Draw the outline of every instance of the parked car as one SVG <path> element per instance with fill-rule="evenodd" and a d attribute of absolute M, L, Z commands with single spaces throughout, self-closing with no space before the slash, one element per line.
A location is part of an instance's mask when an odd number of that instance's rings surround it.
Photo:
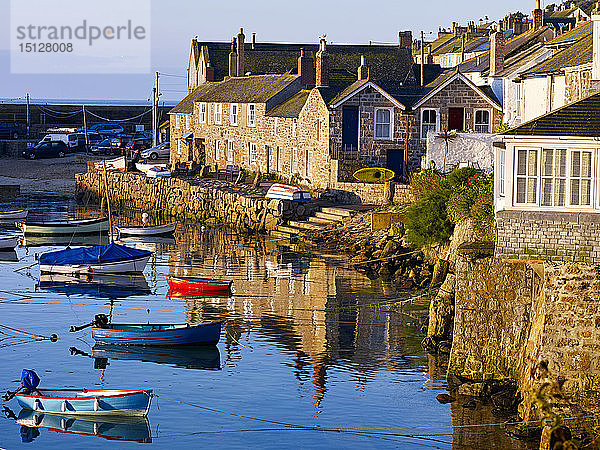
<path fill-rule="evenodd" d="M 111 139 L 110 145 L 113 150 L 113 154 L 122 154 L 130 140 L 133 138 L 133 134 L 120 134 L 115 137 Z"/>
<path fill-rule="evenodd" d="M 146 159 L 155 160 L 159 158 L 169 158 L 170 154 L 170 142 L 164 142 L 154 147 L 144 150 L 140 154 L 141 158 Z"/>
<path fill-rule="evenodd" d="M 44 136 L 44 138 L 38 143 L 57 141 L 61 141 L 65 143 L 68 147 L 69 141 L 68 134 L 66 133 L 50 133 Z"/>
<path fill-rule="evenodd" d="M 43 141 L 32 147 L 28 148 L 22 152 L 23 157 L 30 159 L 44 158 L 55 157 L 63 157 L 67 154 L 68 150 L 67 145 L 62 141 Z"/>
<path fill-rule="evenodd" d="M 143 137 L 145 138 L 132 138 L 126 146 L 127 151 L 142 151 L 148 149 L 152 146 L 152 139 Z"/>
<path fill-rule="evenodd" d="M 88 132 L 93 132 L 98 133 L 104 136 L 114 136 L 124 132 L 124 128 L 118 124 L 96 124 L 88 127 Z M 78 132 L 82 132 L 85 130 L 79 127 Z"/>
<path fill-rule="evenodd" d="M 86 138 L 85 133 L 73 133 L 68 135 L 68 145 L 72 152 L 79 149 L 84 150 Z M 93 132 L 87 132 L 87 141 L 89 146 L 96 144 L 103 140 L 103 138 L 100 134 Z"/>
<path fill-rule="evenodd" d="M 112 138 L 105 138 L 99 142 L 90 146 L 90 151 L 93 153 L 98 154 L 102 153 L 108 155 L 113 154 L 113 150 L 111 146 L 111 144 Z"/>
<path fill-rule="evenodd" d="M 14 121 L 0 121 L 0 136 L 15 139 L 19 137 L 21 131 L 18 123 Z"/>

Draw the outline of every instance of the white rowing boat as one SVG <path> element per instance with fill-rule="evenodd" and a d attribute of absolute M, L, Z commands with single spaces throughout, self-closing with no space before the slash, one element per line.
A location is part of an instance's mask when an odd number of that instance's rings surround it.
<path fill-rule="evenodd" d="M 125 156 L 124 156 L 109 160 L 105 160 L 94 162 L 94 166 L 96 170 L 103 170 L 105 166 L 107 171 L 125 171 L 126 167 L 126 160 Z"/>
<path fill-rule="evenodd" d="M 116 227 L 119 235 L 140 236 L 155 236 L 168 235 L 173 234 L 176 228 L 177 223 L 172 223 L 170 224 L 155 226 L 128 227 Z"/>
<path fill-rule="evenodd" d="M 17 210 L 13 211 L 0 211 L 0 221 L 6 221 L 10 220 L 10 221 L 27 219 L 26 218 L 29 212 L 26 210 Z"/>
<path fill-rule="evenodd" d="M 310 201 L 311 197 L 310 193 L 298 187 L 280 184 L 273 184 L 268 191 L 265 198 L 270 199 L 275 199 L 295 201 Z"/>
<path fill-rule="evenodd" d="M 38 222 L 18 222 L 17 225 L 26 235 L 67 235 L 105 233 L 109 231 L 109 223 L 108 218 L 103 217 L 102 218 L 66 221 Z"/>
<path fill-rule="evenodd" d="M 168 169 L 154 166 L 156 167 L 154 167 L 150 168 L 146 173 L 146 177 L 149 178 L 164 178 L 171 177 L 171 173 Z"/>
<path fill-rule="evenodd" d="M 135 166 L 137 170 L 145 174 L 147 174 L 149 170 L 153 168 L 157 168 L 160 170 L 166 170 L 167 168 L 167 164 L 161 164 L 141 163 L 136 163 Z"/>
<path fill-rule="evenodd" d="M 9 235 L 7 236 L 0 236 L 0 250 L 9 250 L 14 249 L 17 245 L 20 238 L 20 236 L 16 235 Z"/>

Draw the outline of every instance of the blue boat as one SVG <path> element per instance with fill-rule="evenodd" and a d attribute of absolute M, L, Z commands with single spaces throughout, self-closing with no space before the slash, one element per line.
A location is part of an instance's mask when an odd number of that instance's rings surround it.
<path fill-rule="evenodd" d="M 128 247 L 112 243 L 86 248 L 68 248 L 63 250 L 46 253 L 40 256 L 39 261 L 41 273 L 60 273 L 65 274 L 84 273 L 88 274 L 97 273 L 123 273 L 142 272 L 153 252 Z"/>
<path fill-rule="evenodd" d="M 105 327 L 92 327 L 92 338 L 100 343 L 107 344 L 137 345 L 152 346 L 197 345 L 216 345 L 220 339 L 221 327 L 221 322 L 216 321 L 212 322 L 207 322 L 194 326 L 187 324 L 119 324 L 110 323 Z"/>
<path fill-rule="evenodd" d="M 108 415 L 135 416 L 146 416 L 149 410 L 152 394 L 152 389 L 120 390 L 97 390 L 75 389 L 36 389 L 31 391 L 21 392 L 16 394 L 17 401 L 22 408 L 41 413 L 67 415 L 103 416 Z"/>

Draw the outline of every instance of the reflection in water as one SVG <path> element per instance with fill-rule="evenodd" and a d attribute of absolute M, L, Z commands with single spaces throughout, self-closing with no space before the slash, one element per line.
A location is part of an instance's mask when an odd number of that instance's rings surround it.
<path fill-rule="evenodd" d="M 141 443 L 152 443 L 148 419 L 140 417 L 114 416 L 107 416 L 100 418 L 96 418 L 80 416 L 75 417 L 50 414 L 45 414 L 23 409 L 19 414 L 16 423 L 21 425 L 20 432 L 23 442 L 31 442 L 40 435 L 39 429 L 46 429 L 64 434 L 71 434 L 100 437 L 111 441 L 131 441 Z"/>
<path fill-rule="evenodd" d="M 216 370 L 220 369 L 220 352 L 216 346 L 141 347 L 120 345 L 95 344 L 92 350 L 90 357 L 95 358 L 104 358 L 120 360 L 135 360 L 160 364 L 167 364 L 182 368 L 195 369 Z"/>
<path fill-rule="evenodd" d="M 23 246 L 31 247 L 50 246 L 93 246 L 109 244 L 110 240 L 108 234 L 92 234 L 94 235 L 52 236 L 36 236 L 26 235 L 23 239 Z"/>
<path fill-rule="evenodd" d="M 18 262 L 18 258 L 17 254 L 15 250 L 11 250 L 7 251 L 0 251 L 0 261 L 7 262 Z"/>
<path fill-rule="evenodd" d="M 151 291 L 144 274 L 110 274 L 76 275 L 48 274 L 40 276 L 39 288 L 51 292 L 63 294 L 68 296 L 72 295 L 87 296 L 98 298 L 119 299 L 131 296 L 149 294 Z"/>

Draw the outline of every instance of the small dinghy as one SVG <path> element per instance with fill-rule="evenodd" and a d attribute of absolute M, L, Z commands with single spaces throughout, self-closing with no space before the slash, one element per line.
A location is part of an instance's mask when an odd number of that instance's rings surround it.
<path fill-rule="evenodd" d="M 310 201 L 311 197 L 310 193 L 298 187 L 280 184 L 273 184 L 268 191 L 265 198 L 270 199 L 277 199 L 295 201 Z"/>
<path fill-rule="evenodd" d="M 21 376 L 22 387 L 16 392 L 8 392 L 3 399 L 8 400 L 15 397 L 22 408 L 33 411 L 47 414 L 96 416 L 109 415 L 134 416 L 146 416 L 149 410 L 152 394 L 152 389 L 110 390 L 63 389 L 37 389 L 40 381 L 36 373 L 31 370 L 24 369 Z"/>
<path fill-rule="evenodd" d="M 0 250 L 11 250 L 15 248 L 19 242 L 20 236 L 16 235 L 7 235 L 9 236 L 4 235 L 0 235 Z"/>
<path fill-rule="evenodd" d="M 126 227 L 116 227 L 120 237 L 122 235 L 125 236 L 161 236 L 170 235 L 174 233 L 177 225 L 177 223 L 172 223 L 170 224 L 155 226 Z"/>
<path fill-rule="evenodd" d="M 231 293 L 232 281 L 196 278 L 177 277 L 169 276 L 167 278 L 167 282 L 170 287 L 169 293 L 168 295 L 173 297 L 182 296 L 196 296 L 219 297 L 228 297 Z"/>
<path fill-rule="evenodd" d="M 216 345 L 220 339 L 221 321 L 207 322 L 194 326 L 187 324 L 119 324 L 111 323 L 109 318 L 103 314 L 98 314 L 92 322 L 82 326 L 69 328 L 72 333 L 92 326 L 92 337 L 96 342 L 104 344 L 123 345 L 156 346 L 201 345 Z"/>
<path fill-rule="evenodd" d="M 165 167 L 159 167 L 155 166 L 150 168 L 145 172 L 147 178 L 166 178 L 171 177 L 171 172 Z"/>
<path fill-rule="evenodd" d="M 7 221 L 22 220 L 27 218 L 28 212 L 27 210 L 17 210 L 13 211 L 0 211 L 0 221 Z"/>
<path fill-rule="evenodd" d="M 94 234 L 107 233 L 109 230 L 109 219 L 102 216 L 102 218 L 80 220 L 62 221 L 38 222 L 28 222 L 21 221 L 16 224 L 26 235 L 63 235 Z"/>
<path fill-rule="evenodd" d="M 87 273 L 127 273 L 142 272 L 152 254 L 150 251 L 136 249 L 113 243 L 93 247 L 68 249 L 42 254 L 39 259 L 41 273 L 60 273 L 64 274 Z"/>

